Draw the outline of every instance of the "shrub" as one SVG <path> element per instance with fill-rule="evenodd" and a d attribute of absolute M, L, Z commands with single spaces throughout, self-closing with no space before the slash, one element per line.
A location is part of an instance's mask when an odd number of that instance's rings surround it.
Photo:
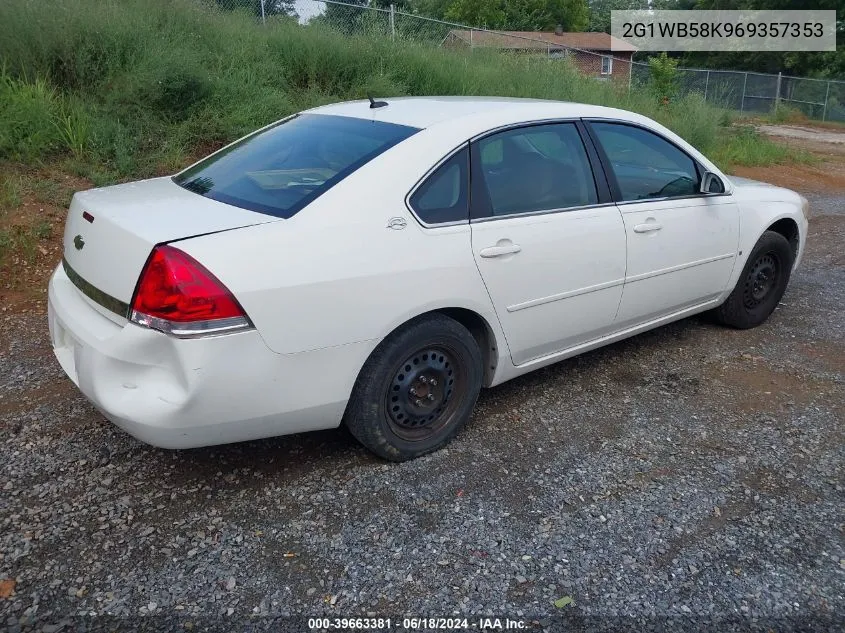
<path fill-rule="evenodd" d="M 287 19 L 272 19 L 261 27 L 252 13 L 220 11 L 212 4 L 186 0 L 16 0 L 0 3 L 0 64 L 7 64 L 0 87 L 0 154 L 30 161 L 60 151 L 73 156 L 73 168 L 100 184 L 114 179 L 153 175 L 171 170 L 250 131 L 296 111 L 328 102 L 364 97 L 369 91 L 380 98 L 402 95 L 497 95 L 567 100 L 625 108 L 656 119 L 706 152 L 713 147 L 726 115 L 695 96 L 676 98 L 669 109 L 660 107 L 653 94 L 672 94 L 674 62 L 659 57 L 655 63 L 655 93 L 639 92 L 583 76 L 568 61 L 485 50 L 460 53 L 400 38 L 396 41 L 374 31 L 341 33 L 324 23 L 304 26 Z"/>
<path fill-rule="evenodd" d="M 0 71 L 0 156 L 29 162 L 49 154 L 61 145 L 60 134 L 53 124 L 60 107 L 60 100 L 54 89 L 49 86 L 45 80 L 37 78 L 32 81 L 10 77 L 5 71 Z"/>
<path fill-rule="evenodd" d="M 660 56 L 654 57 L 650 57 L 648 61 L 650 78 L 650 87 L 655 96 L 660 100 L 672 101 L 676 96 L 678 91 L 678 86 L 677 69 L 678 61 L 669 57 L 664 51 Z"/>
<path fill-rule="evenodd" d="M 808 120 L 806 114 L 799 109 L 779 103 L 769 118 L 770 121 L 777 124 L 790 123 L 804 123 Z"/>
<path fill-rule="evenodd" d="M 212 91 L 212 85 L 201 65 L 189 56 L 181 55 L 164 54 L 149 59 L 145 65 L 132 75 L 128 90 L 130 99 L 169 119 L 185 119 L 191 112 L 192 108 L 207 98 Z"/>

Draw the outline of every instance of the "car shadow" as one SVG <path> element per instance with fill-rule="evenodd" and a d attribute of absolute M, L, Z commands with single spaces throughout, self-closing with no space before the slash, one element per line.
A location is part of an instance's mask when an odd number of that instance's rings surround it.
<path fill-rule="evenodd" d="M 170 461 L 171 475 L 180 480 L 212 479 L 222 474 L 248 470 L 278 477 L 296 479 L 316 471 L 358 467 L 377 468 L 389 463 L 375 456 L 358 444 L 354 437 L 342 426 L 334 429 L 207 447 L 175 451 L 145 447 L 158 459 Z M 623 365 L 629 357 L 663 349 L 668 346 L 675 347 L 711 330 L 723 330 L 703 316 L 694 316 L 568 359 L 519 377 L 493 388 L 482 390 L 477 408 L 483 416 L 485 409 L 518 408 L 534 389 L 562 379 L 575 367 L 581 375 L 590 375 L 608 364 Z M 476 412 L 472 425 L 485 424 Z M 460 434 L 455 442 L 462 442 Z"/>

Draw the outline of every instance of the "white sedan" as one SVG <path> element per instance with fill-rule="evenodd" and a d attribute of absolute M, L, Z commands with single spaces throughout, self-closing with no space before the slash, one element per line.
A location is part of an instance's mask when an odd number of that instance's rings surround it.
<path fill-rule="evenodd" d="M 49 284 L 49 323 L 54 352 L 67 375 L 107 418 L 144 442 L 167 448 L 197 447 L 335 427 L 342 423 L 369 449 L 389 460 L 407 460 L 444 446 L 467 422 L 481 388 L 708 309 L 722 323 L 742 329 L 760 325 L 774 311 L 805 248 L 808 202 L 792 191 L 725 175 L 701 153 L 657 122 L 626 111 L 571 103 L 493 98 L 404 98 L 343 103 L 309 110 L 256 131 L 174 176 L 79 192 L 70 204 L 62 259 Z"/>

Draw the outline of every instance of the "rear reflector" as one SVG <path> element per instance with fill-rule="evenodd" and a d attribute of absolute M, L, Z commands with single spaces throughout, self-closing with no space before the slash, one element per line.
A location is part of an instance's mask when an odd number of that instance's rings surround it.
<path fill-rule="evenodd" d="M 188 337 L 229 332 L 253 327 L 243 309 L 226 287 L 209 271 L 187 253 L 168 245 L 161 245 L 154 248 L 141 274 L 131 306 L 130 321 L 177 336 Z"/>

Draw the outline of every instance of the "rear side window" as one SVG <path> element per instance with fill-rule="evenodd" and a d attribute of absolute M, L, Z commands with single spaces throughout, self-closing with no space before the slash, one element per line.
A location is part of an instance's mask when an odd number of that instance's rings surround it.
<path fill-rule="evenodd" d="M 289 218 L 354 171 L 388 149 L 417 132 L 416 128 L 357 118 L 311 114 L 302 114 L 252 135 L 199 163 L 173 178 L 176 183 L 200 195 L 238 207 L 282 218 Z"/>
<path fill-rule="evenodd" d="M 610 162 L 620 190 L 622 200 L 629 201 L 695 195 L 699 194 L 699 179 L 695 162 L 685 153 L 673 144 L 654 133 L 634 126 L 613 123 L 593 122 L 592 127 Z"/>
<path fill-rule="evenodd" d="M 587 154 L 579 133 L 574 123 L 554 123 L 507 130 L 484 138 L 477 142 L 473 168 L 478 171 L 480 184 L 478 200 L 473 196 L 473 217 L 498 216 L 566 209 L 594 204 L 598 201 L 596 186 Z M 476 185 L 474 171 L 473 182 L 474 193 Z"/>
<path fill-rule="evenodd" d="M 435 170 L 412 195 L 409 201 L 410 205 L 422 222 L 430 224 L 464 221 L 468 220 L 468 172 L 469 150 L 465 148 L 456 153 Z"/>

